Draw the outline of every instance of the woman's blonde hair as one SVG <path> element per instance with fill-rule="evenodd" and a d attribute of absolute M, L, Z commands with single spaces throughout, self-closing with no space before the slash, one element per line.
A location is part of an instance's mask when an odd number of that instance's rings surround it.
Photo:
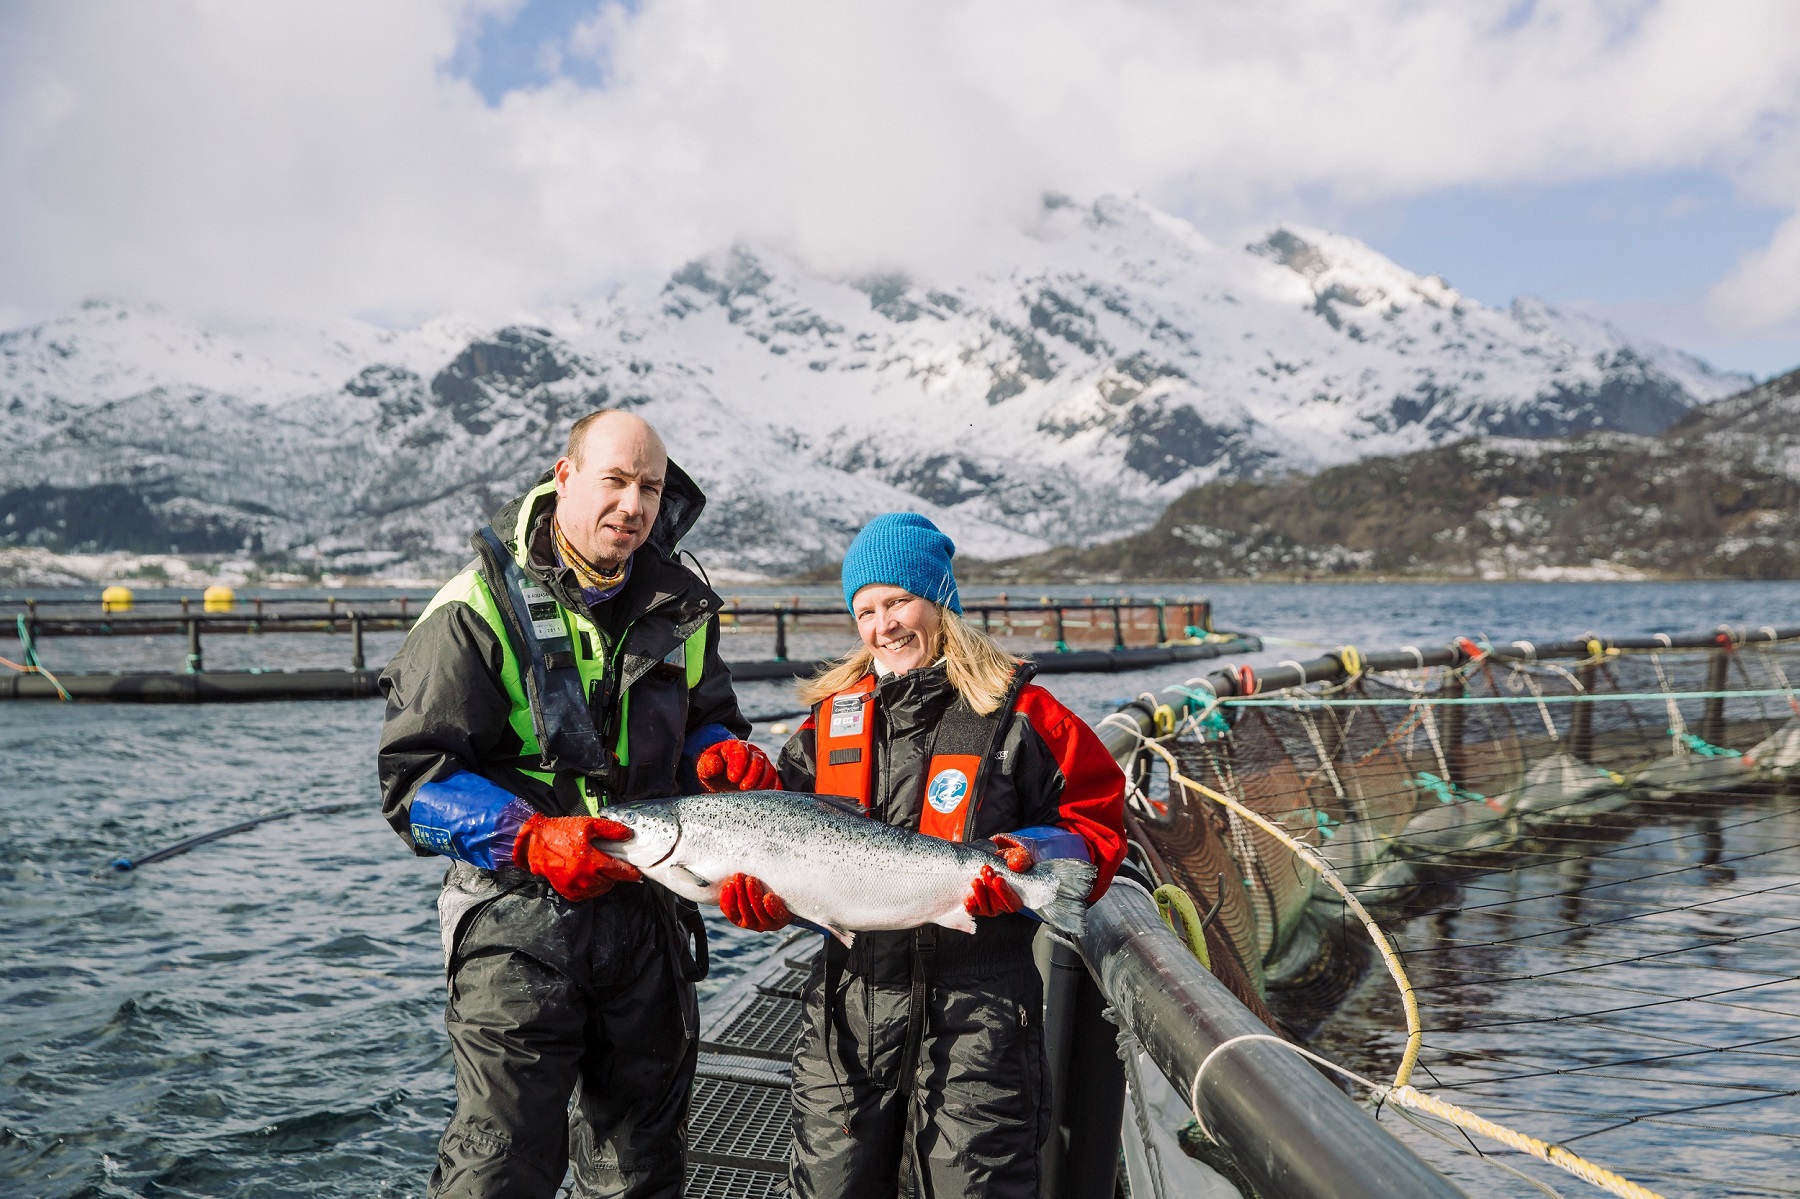
<path fill-rule="evenodd" d="M 1022 660 L 1006 652 L 989 636 L 943 604 L 934 604 L 940 621 L 937 643 L 927 654 L 929 661 L 944 658 L 950 683 L 977 714 L 986 716 L 998 709 L 1010 690 L 1013 673 Z M 868 645 L 860 645 L 797 687 L 801 701 L 811 708 L 855 684 L 874 668 L 874 656 Z"/>

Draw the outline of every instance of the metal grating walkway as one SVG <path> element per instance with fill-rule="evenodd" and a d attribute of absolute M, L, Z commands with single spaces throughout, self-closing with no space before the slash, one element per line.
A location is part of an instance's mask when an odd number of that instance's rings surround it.
<path fill-rule="evenodd" d="M 703 1163 L 689 1163 L 684 1190 L 684 1199 L 782 1199 L 788 1194 L 786 1173 L 775 1174 Z"/>
<path fill-rule="evenodd" d="M 789 1091 L 781 1087 L 756 1085 L 702 1076 L 697 1078 L 693 1087 L 689 1120 L 690 1143 L 696 1146 L 704 1144 L 709 1155 L 756 1160 L 773 1170 L 786 1168 L 790 1123 Z"/>
<path fill-rule="evenodd" d="M 797 997 L 764 993 L 759 989 L 732 1017 L 722 1030 L 710 1036 L 704 1036 L 700 1046 L 704 1049 L 783 1061 L 790 1061 L 802 1026 L 802 1009 Z"/>
<path fill-rule="evenodd" d="M 702 1011 L 701 1052 L 689 1113 L 686 1199 L 782 1199 L 786 1196 L 791 1114 L 788 1086 L 790 1058 L 802 1026 L 801 992 L 820 944 L 817 934 L 800 933 L 785 942 L 762 963 L 706 1002 Z"/>

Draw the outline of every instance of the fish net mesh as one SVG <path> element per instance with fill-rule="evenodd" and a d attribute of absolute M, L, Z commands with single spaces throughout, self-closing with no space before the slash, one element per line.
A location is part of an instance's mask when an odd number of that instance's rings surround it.
<path fill-rule="evenodd" d="M 1605 1164 L 1669 1195 L 1792 1194 L 1800 1143 L 1800 891 L 1800 708 L 1789 682 L 1800 677 L 1800 643 L 1725 644 L 1708 649 L 1589 653 L 1559 661 L 1483 654 L 1459 666 L 1376 672 L 1233 702 L 1195 704 L 1163 742 L 1185 776 L 1237 800 L 1322 854 L 1395 944 L 1420 1002 L 1425 1032 L 1416 1085 Z M 1158 758 L 1142 756 L 1127 815 L 1144 868 L 1216 913 L 1205 930 L 1215 974 L 1280 1030 L 1370 1077 L 1391 1077 L 1405 1039 L 1399 998 L 1363 929 L 1340 898 L 1281 841 L 1202 794 L 1172 782 Z M 1478 1194 L 1539 1193 L 1427 1140 L 1420 1151 Z M 1518 1154 L 1497 1155 L 1554 1187 L 1585 1187 Z"/>

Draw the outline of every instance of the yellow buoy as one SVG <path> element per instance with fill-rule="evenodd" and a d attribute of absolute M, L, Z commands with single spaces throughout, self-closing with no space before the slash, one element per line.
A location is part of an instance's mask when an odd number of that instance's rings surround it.
<path fill-rule="evenodd" d="M 789 726 L 785 723 L 778 722 L 770 726 L 770 733 L 776 735 L 787 735 L 790 731 Z"/>
<path fill-rule="evenodd" d="M 215 585 L 207 588 L 203 594 L 203 610 L 209 612 L 228 612 L 234 607 L 235 593 L 232 588 L 222 585 Z"/>
<path fill-rule="evenodd" d="M 101 597 L 102 613 L 123 612 L 131 610 L 133 603 L 133 592 L 124 586 L 114 585 L 104 589 Z"/>

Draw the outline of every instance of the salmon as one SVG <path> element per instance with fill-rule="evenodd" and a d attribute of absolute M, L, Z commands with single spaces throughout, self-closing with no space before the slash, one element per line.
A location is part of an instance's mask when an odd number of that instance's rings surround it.
<path fill-rule="evenodd" d="M 978 845 L 952 842 L 870 819 L 853 806 L 803 793 L 762 791 L 695 795 L 608 809 L 604 815 L 631 828 L 632 838 L 603 847 L 675 893 L 696 902 L 717 905 L 721 881 L 740 871 L 761 880 L 795 915 L 829 931 L 848 946 L 858 931 L 911 929 L 931 923 L 973 934 L 976 923 L 962 905 L 983 866 L 993 867 L 1021 895 L 1028 910 L 1070 938 L 1080 936 L 1096 868 L 1079 859 L 1046 859 L 1025 872 L 1011 873 L 1000 856 Z"/>

